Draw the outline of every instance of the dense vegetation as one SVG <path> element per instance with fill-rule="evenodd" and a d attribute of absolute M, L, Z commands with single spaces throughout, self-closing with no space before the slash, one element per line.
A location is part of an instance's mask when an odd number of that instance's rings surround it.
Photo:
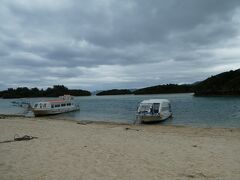
<path fill-rule="evenodd" d="M 193 92 L 193 85 L 183 85 L 171 84 L 167 84 L 165 85 L 161 85 L 155 86 L 139 89 L 133 92 L 135 95 L 152 94 L 156 94 L 179 93 L 186 93 Z"/>
<path fill-rule="evenodd" d="M 103 91 L 96 94 L 97 96 L 108 95 L 123 95 L 132 94 L 132 92 L 130 90 L 126 89 L 113 89 L 111 90 Z"/>
<path fill-rule="evenodd" d="M 213 76 L 203 81 L 196 85 L 195 90 L 195 92 L 194 90 L 196 96 L 203 96 L 222 95 L 240 95 L 240 69 L 238 69 L 238 70 L 226 72 Z"/>
<path fill-rule="evenodd" d="M 104 95 L 124 95 L 131 94 L 140 95 L 147 94 L 182 93 L 186 93 L 193 92 L 197 96 L 201 96 L 224 95 L 240 95 L 240 69 L 237 70 L 226 72 L 213 76 L 203 81 L 192 84 L 186 84 L 182 85 L 172 84 L 160 85 L 149 87 L 144 88 L 133 91 L 126 89 L 114 89 L 100 92 L 95 95 L 99 96 Z M 13 98 L 36 97 L 57 97 L 65 94 L 69 94 L 75 96 L 90 96 L 91 94 L 89 91 L 73 89 L 71 90 L 66 87 L 62 85 L 56 85 L 51 88 L 47 88 L 46 90 L 35 88 L 30 89 L 26 87 L 19 87 L 15 89 L 11 88 L 4 91 L 0 91 L 0 97 L 5 98 Z"/>
<path fill-rule="evenodd" d="M 45 90 L 41 89 L 40 91 L 38 88 L 34 88 L 30 89 L 26 87 L 19 87 L 15 89 L 11 88 L 7 89 L 9 90 L 1 91 L 0 93 L 0 97 L 5 98 L 15 98 L 34 97 L 56 97 L 61 96 L 65 94 L 69 94 L 75 96 L 89 96 L 92 94 L 88 91 L 82 90 L 77 90 L 75 89 L 71 90 L 66 87 L 62 85 L 56 85 L 52 87 L 54 88 L 48 88 Z"/>

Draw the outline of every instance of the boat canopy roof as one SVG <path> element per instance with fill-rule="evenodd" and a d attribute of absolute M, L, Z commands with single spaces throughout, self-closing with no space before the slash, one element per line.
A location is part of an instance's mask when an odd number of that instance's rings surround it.
<path fill-rule="evenodd" d="M 50 102 L 50 104 L 55 103 L 67 103 L 72 101 L 73 100 L 73 96 L 69 95 L 63 95 L 65 96 L 61 96 L 57 99 L 49 100 L 45 100 L 34 103 L 37 104 L 41 104 L 39 103 L 45 104 L 43 103 L 47 104 L 45 103 L 49 104 Z"/>
<path fill-rule="evenodd" d="M 148 99 L 150 100 L 145 100 L 140 103 L 143 104 L 147 104 L 160 103 L 167 102 L 165 103 L 170 103 L 170 101 L 166 99 Z"/>

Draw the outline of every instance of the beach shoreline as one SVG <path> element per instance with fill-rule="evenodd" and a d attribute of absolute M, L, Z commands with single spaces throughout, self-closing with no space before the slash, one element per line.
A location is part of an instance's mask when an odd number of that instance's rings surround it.
<path fill-rule="evenodd" d="M 5 143 L 0 143 L 0 179 L 125 179 L 201 179 L 240 179 L 240 128 L 214 128 L 181 126 L 171 125 L 137 125 L 102 122 L 82 121 L 42 118 L 6 117 L 0 120 L 0 142 L 11 140 L 16 133 L 20 136 L 27 135 L 33 136 L 39 138 L 28 141 Z"/>

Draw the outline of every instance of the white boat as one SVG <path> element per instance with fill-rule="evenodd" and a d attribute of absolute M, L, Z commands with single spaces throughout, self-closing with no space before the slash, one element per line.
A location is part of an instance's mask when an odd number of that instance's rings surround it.
<path fill-rule="evenodd" d="M 65 96 L 60 96 L 59 99 L 54 100 L 50 100 L 42 101 L 35 103 L 32 108 L 31 106 L 31 111 L 32 111 L 34 116 L 42 116 L 58 114 L 74 111 L 80 110 L 79 105 L 74 102 L 74 100 L 73 96 L 67 95 L 63 95 Z"/>
<path fill-rule="evenodd" d="M 137 109 L 137 112 L 136 117 L 139 122 L 140 120 L 140 123 L 144 123 L 161 121 L 165 120 L 172 116 L 170 101 L 166 99 L 148 99 L 150 100 L 145 100 L 140 103 Z"/>

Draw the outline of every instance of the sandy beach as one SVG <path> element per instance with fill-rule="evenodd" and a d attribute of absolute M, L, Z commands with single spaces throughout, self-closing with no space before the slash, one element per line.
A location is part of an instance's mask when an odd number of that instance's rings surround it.
<path fill-rule="evenodd" d="M 31 119 L 26 118 L 9 117 L 4 119 L 0 119 L 0 141 L 12 140 L 15 134 L 35 136 L 39 138 L 28 141 L 24 141 L 4 143 L 0 143 L 0 180 L 21 179 L 27 180 L 38 179 L 80 179 L 93 180 L 91 179 L 110 180 L 116 179 L 127 180 L 134 179 L 138 180 L 181 179 L 213 179 L 240 180 L 240 129 L 202 128 L 184 127 L 153 125 L 126 125 L 99 123 L 79 124 L 73 121 L 57 120 L 42 118 Z"/>

